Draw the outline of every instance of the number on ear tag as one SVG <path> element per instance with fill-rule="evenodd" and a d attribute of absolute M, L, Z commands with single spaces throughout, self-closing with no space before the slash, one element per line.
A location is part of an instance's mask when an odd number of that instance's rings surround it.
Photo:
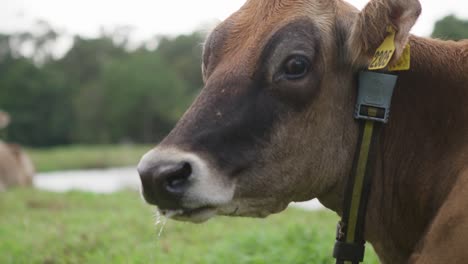
<path fill-rule="evenodd" d="M 388 34 L 386 38 L 385 38 L 383 42 L 376 51 L 370 65 L 368 69 L 371 70 L 377 70 L 385 68 L 389 63 L 395 51 L 395 36 L 396 32 L 395 31 L 392 27 L 388 27 L 387 30 Z"/>
<path fill-rule="evenodd" d="M 410 46 L 411 45 L 407 44 L 404 49 L 402 54 L 400 58 L 394 65 L 390 65 L 388 69 L 390 71 L 402 71 L 409 70 L 410 68 Z"/>

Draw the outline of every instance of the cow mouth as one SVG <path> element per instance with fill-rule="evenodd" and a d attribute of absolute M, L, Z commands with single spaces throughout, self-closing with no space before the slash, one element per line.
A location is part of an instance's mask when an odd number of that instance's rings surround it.
<path fill-rule="evenodd" d="M 161 214 L 170 219 L 199 223 L 204 222 L 216 215 L 216 208 L 212 206 L 202 206 L 204 207 L 193 208 L 171 209 L 158 209 Z"/>

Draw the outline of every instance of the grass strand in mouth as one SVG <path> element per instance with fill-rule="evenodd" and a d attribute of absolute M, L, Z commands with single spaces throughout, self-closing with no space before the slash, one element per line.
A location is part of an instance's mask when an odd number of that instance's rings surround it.
<path fill-rule="evenodd" d="M 173 218 L 177 216 L 182 216 L 189 217 L 194 214 L 196 214 L 202 212 L 206 210 L 215 210 L 215 207 L 209 206 L 203 206 L 205 207 L 201 207 L 192 209 L 177 209 L 173 210 L 167 209 L 161 209 L 157 210 L 162 213 L 161 214 L 170 219 L 171 218 Z"/>
<path fill-rule="evenodd" d="M 157 233 L 157 237 L 159 240 L 161 236 L 165 226 L 167 223 L 168 218 L 163 215 L 158 211 L 160 210 L 156 210 L 156 220 L 155 225 L 158 230 L 159 227 L 159 231 Z"/>

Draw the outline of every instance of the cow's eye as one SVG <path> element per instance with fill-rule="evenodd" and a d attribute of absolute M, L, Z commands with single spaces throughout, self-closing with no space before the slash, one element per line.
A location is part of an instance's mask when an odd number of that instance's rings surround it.
<path fill-rule="evenodd" d="M 310 65 L 309 61 L 306 57 L 298 55 L 296 55 L 291 57 L 286 60 L 283 66 L 283 69 L 286 79 L 290 80 L 294 80 L 299 79 L 305 76 L 309 70 Z"/>

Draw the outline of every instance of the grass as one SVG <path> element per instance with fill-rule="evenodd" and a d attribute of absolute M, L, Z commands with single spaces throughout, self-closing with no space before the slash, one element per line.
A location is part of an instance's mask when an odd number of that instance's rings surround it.
<path fill-rule="evenodd" d="M 40 149 L 27 149 L 27 151 L 34 163 L 38 172 L 43 172 L 63 170 L 105 168 L 127 166 L 136 166 L 142 155 L 153 147 L 149 145 L 128 145 L 76 145 L 50 148 Z"/>
<path fill-rule="evenodd" d="M 27 189 L 19 189 L 0 193 L 0 263 L 135 263 L 198 264 L 237 263 L 241 264 L 284 263 L 334 263 L 331 255 L 335 234 L 335 228 L 338 217 L 331 211 L 308 212 L 292 208 L 280 214 L 263 219 L 232 218 L 220 217 L 199 225 L 169 221 L 165 227 L 162 236 L 158 238 L 158 227 L 154 227 L 154 209 L 143 203 L 137 193 L 123 192 L 106 195 L 76 192 L 59 194 Z M 136 165 L 141 157 L 152 146 L 140 145 L 111 145 L 89 146 L 74 145 L 70 146 L 45 149 L 27 149 L 39 172 L 62 170 L 115 167 Z M 377 257 L 370 246 L 367 247 L 365 263 L 378 263 Z"/>
<path fill-rule="evenodd" d="M 131 192 L 122 192 L 109 195 L 103 195 L 75 192 L 60 194 L 24 189 L 8 191 L 0 194 L 0 263 L 159 263 L 174 264 L 247 263 L 252 264 L 273 263 L 334 263 L 331 254 L 337 217 L 334 213 L 327 211 L 309 212 L 291 208 L 280 214 L 271 216 L 265 219 L 227 218 L 220 217 L 199 225 L 169 221 L 158 239 L 158 229 L 154 225 L 154 209 L 143 203 L 138 194 Z M 365 263 L 378 263 L 377 258 L 368 245 Z"/>

